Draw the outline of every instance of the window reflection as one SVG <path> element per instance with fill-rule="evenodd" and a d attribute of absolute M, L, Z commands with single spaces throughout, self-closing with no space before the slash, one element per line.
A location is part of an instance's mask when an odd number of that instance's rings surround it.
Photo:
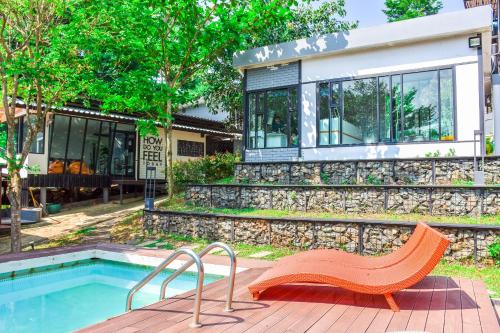
<path fill-rule="evenodd" d="M 298 130 L 298 97 L 296 88 L 286 88 L 248 94 L 248 114 L 249 118 L 248 123 L 248 144 L 250 148 L 266 148 L 289 147 L 298 146 L 299 141 Z"/>
<path fill-rule="evenodd" d="M 407 74 L 403 75 L 403 96 L 404 100 L 403 104 L 404 116 L 404 141 L 434 141 L 439 140 L 438 103 L 438 76 L 437 71 L 426 72 Z"/>
<path fill-rule="evenodd" d="M 340 82 L 320 83 L 318 87 L 319 91 L 318 103 L 319 113 L 319 145 L 346 144 L 361 144 L 381 142 L 398 142 L 441 141 L 454 140 L 454 94 L 453 73 L 451 69 L 438 70 L 354 80 L 347 80 Z M 342 133 L 342 141 L 338 140 L 338 133 Z"/>

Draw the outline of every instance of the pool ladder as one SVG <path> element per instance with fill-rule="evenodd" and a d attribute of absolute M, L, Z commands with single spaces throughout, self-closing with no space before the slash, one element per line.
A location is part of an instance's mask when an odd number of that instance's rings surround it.
<path fill-rule="evenodd" d="M 132 300 L 135 294 L 156 276 L 160 273 L 178 257 L 183 254 L 188 255 L 191 259 L 178 269 L 171 275 L 162 282 L 160 293 L 160 300 L 166 299 L 166 291 L 168 284 L 194 264 L 197 266 L 197 277 L 195 299 L 193 314 L 193 322 L 188 326 L 196 328 L 202 326 L 199 319 L 204 278 L 204 267 L 201 258 L 215 248 L 220 248 L 227 252 L 230 259 L 230 272 L 226 297 L 225 312 L 233 312 L 232 302 L 237 261 L 235 253 L 227 244 L 220 242 L 216 242 L 209 245 L 197 254 L 192 249 L 180 248 L 174 252 L 155 268 L 156 269 L 131 288 L 128 294 L 126 304 L 126 311 L 131 311 L 132 304 Z"/>

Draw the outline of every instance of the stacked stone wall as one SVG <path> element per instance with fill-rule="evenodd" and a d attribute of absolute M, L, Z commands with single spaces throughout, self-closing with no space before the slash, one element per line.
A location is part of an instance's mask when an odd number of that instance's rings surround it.
<path fill-rule="evenodd" d="M 432 184 L 443 185 L 448 185 L 463 182 L 473 181 L 474 165 L 472 158 L 429 158 L 427 159 L 415 159 L 352 161 L 289 162 L 275 163 L 242 163 L 237 165 L 235 171 L 235 181 L 241 183 L 307 184 L 349 184 L 426 185 Z M 500 157 L 486 157 L 484 165 L 485 179 L 487 184 L 500 184 Z"/>
<path fill-rule="evenodd" d="M 186 194 L 186 201 L 191 204 L 197 206 L 223 208 L 247 208 L 300 211 L 352 213 L 379 213 L 390 212 L 400 214 L 408 214 L 412 213 L 436 215 L 468 216 L 491 215 L 500 214 L 500 187 L 493 186 L 485 187 L 457 186 L 345 186 L 287 185 L 283 186 L 261 185 L 196 185 L 187 187 Z"/>
<path fill-rule="evenodd" d="M 149 234 L 174 233 L 217 241 L 243 243 L 253 245 L 266 245 L 294 247 L 305 249 L 332 248 L 365 255 L 378 255 L 393 252 L 404 244 L 411 235 L 415 226 L 407 223 L 390 222 L 384 223 L 365 221 L 342 221 L 299 219 L 270 219 L 210 214 L 186 213 L 159 211 L 146 211 L 144 217 L 144 231 Z M 496 226 L 459 226 L 434 224 L 433 226 L 448 237 L 450 244 L 445 254 L 445 259 L 449 261 L 475 261 L 493 264 L 487 248 L 500 236 L 500 228 Z"/>

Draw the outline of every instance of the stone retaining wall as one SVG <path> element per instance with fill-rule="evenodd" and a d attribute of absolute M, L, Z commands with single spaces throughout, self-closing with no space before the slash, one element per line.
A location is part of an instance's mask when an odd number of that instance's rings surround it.
<path fill-rule="evenodd" d="M 197 206 L 227 208 L 247 208 L 348 213 L 373 213 L 392 212 L 400 214 L 415 213 L 437 215 L 451 215 L 460 216 L 465 215 L 476 216 L 484 214 L 500 214 L 500 187 L 450 187 L 432 186 L 427 187 L 411 186 L 305 186 L 227 185 L 193 185 L 186 188 L 186 202 Z"/>
<path fill-rule="evenodd" d="M 165 232 L 208 239 L 213 241 L 234 242 L 255 245 L 265 245 L 298 247 L 307 249 L 322 248 L 332 248 L 369 255 L 375 255 L 392 252 L 404 244 L 408 239 L 413 231 L 414 225 L 410 223 L 362 221 L 347 221 L 327 220 L 259 218 L 211 214 L 169 212 L 163 211 L 145 211 L 144 220 L 144 230 L 151 234 L 157 234 Z M 452 261 L 474 261 L 492 263 L 488 250 L 488 246 L 494 243 L 500 235 L 500 228 L 495 226 L 489 227 L 484 226 L 442 225 L 432 225 L 448 236 L 451 243 L 446 252 L 445 259 Z"/>
<path fill-rule="evenodd" d="M 404 159 L 394 160 L 350 161 L 295 162 L 275 163 L 241 163 L 236 165 L 235 174 L 235 180 L 240 183 L 268 183 L 295 184 L 394 184 L 417 185 L 439 184 L 448 185 L 458 181 L 473 181 L 473 158 L 429 158 L 409 160 Z M 500 184 L 500 157 L 486 157 L 484 167 L 486 184 Z"/>

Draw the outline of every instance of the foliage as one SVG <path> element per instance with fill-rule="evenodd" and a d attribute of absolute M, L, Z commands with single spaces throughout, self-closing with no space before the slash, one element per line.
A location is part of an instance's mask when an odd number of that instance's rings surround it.
<path fill-rule="evenodd" d="M 367 176 L 366 183 L 372 185 L 382 185 L 382 180 L 375 176 L 371 174 Z"/>
<path fill-rule="evenodd" d="M 179 161 L 174 163 L 173 168 L 175 184 L 177 189 L 182 189 L 186 184 L 202 183 L 200 184 L 210 183 L 231 177 L 234 173 L 235 164 L 239 161 L 239 156 L 228 153 L 223 154 L 218 154 L 211 156 L 207 156 L 203 158 L 186 161 Z"/>
<path fill-rule="evenodd" d="M 441 152 L 438 150 L 434 151 L 436 152 L 429 152 L 425 153 L 425 157 L 429 158 L 433 157 L 436 158 L 441 156 Z"/>
<path fill-rule="evenodd" d="M 500 238 L 498 237 L 497 237 L 494 243 L 489 246 L 488 249 L 490 255 L 493 259 L 497 265 L 500 265 Z"/>
<path fill-rule="evenodd" d="M 11 239 L 11 250 L 17 252 L 21 250 L 20 224 L 19 211 L 21 203 L 21 188 L 20 171 L 24 165 L 35 135 L 42 130 L 47 114 L 53 106 L 59 106 L 79 95 L 85 82 L 86 66 L 86 57 L 80 44 L 79 31 L 74 22 L 77 17 L 76 13 L 83 0 L 68 1 L 62 0 L 0 0 L 0 76 L 2 104 L 2 111 L 6 118 L 7 130 L 6 150 L 4 156 L 7 162 L 10 181 L 8 195 L 12 208 Z M 16 104 L 20 99 L 24 103 L 26 135 L 21 149 L 16 150 Z"/>
<path fill-rule="evenodd" d="M 295 7 L 288 15 L 277 21 L 254 30 L 253 34 L 247 36 L 244 45 L 245 49 L 266 45 L 280 43 L 313 36 L 345 31 L 357 27 L 357 22 L 349 22 L 344 20 L 346 13 L 344 8 L 345 0 L 328 0 L 315 7 L 310 5 L 308 0 L 302 0 L 301 5 Z M 233 53 L 240 50 L 229 44 L 223 54 L 212 62 L 202 76 L 203 94 L 209 107 L 212 112 L 223 110 L 230 114 L 230 124 L 233 128 L 238 126 L 242 119 L 243 91 L 241 76 L 239 72 L 232 67 Z"/>
<path fill-rule="evenodd" d="M 7 129 L 5 124 L 4 123 L 0 123 L 0 158 L 5 158 L 5 154 L 7 145 Z"/>
<path fill-rule="evenodd" d="M 389 22 L 394 22 L 428 15 L 437 14 L 441 8 L 442 10 L 443 5 L 441 0 L 385 0 L 385 5 L 386 9 L 383 10 L 387 17 Z"/>
<path fill-rule="evenodd" d="M 297 5 L 297 0 L 272 0 L 266 1 L 254 0 L 238 1 L 216 0 L 154 0 L 150 1 L 130 0 L 85 1 L 85 10 L 80 11 L 83 15 L 82 24 L 97 21 L 100 31 L 87 37 L 95 42 L 86 51 L 93 55 L 92 68 L 96 68 L 97 77 L 89 93 L 92 97 L 103 101 L 102 108 L 109 110 L 118 110 L 126 112 L 142 113 L 145 119 L 137 124 L 141 129 L 141 134 L 145 134 L 144 128 L 149 129 L 158 123 L 165 127 L 166 145 L 166 175 L 169 195 L 172 195 L 174 182 L 173 171 L 171 127 L 175 112 L 184 105 L 198 100 L 201 95 L 200 75 L 215 61 L 231 52 L 246 48 L 246 42 L 250 37 L 287 18 L 290 14 L 290 7 Z"/>
<path fill-rule="evenodd" d="M 487 137 L 486 138 L 485 144 L 486 146 L 486 154 L 488 155 L 492 155 L 494 153 L 495 145 L 493 138 L 494 137 L 489 136 Z"/>
<path fill-rule="evenodd" d="M 456 150 L 454 148 L 450 148 L 446 154 L 445 153 L 445 157 L 455 157 L 456 155 Z"/>

